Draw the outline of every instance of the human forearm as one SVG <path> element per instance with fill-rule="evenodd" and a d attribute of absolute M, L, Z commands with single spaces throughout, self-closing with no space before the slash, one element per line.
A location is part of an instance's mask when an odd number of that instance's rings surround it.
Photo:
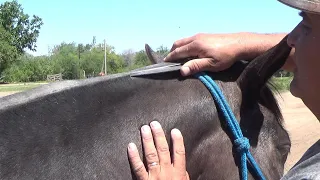
<path fill-rule="evenodd" d="M 242 58 L 242 59 L 246 59 L 249 60 L 254 58 L 260 55 L 280 42 L 287 34 L 282 33 L 276 34 L 268 34 L 248 33 L 239 33 L 239 37 L 241 38 L 240 42 L 243 47 L 242 49 L 241 47 L 241 54 L 238 56 Z"/>
<path fill-rule="evenodd" d="M 280 42 L 287 34 L 285 33 L 266 34 L 250 33 L 240 33 L 239 37 L 241 37 L 241 44 L 242 42 L 244 48 L 241 52 L 239 56 L 242 59 L 250 60 L 262 54 Z M 284 70 L 291 71 L 293 70 L 293 59 L 294 49 L 293 49 L 287 59 L 286 63 L 283 67 Z"/>

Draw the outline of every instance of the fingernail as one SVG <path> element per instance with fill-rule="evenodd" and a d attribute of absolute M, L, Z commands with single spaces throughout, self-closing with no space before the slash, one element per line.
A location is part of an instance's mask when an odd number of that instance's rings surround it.
<path fill-rule="evenodd" d="M 152 128 L 155 128 L 156 129 L 161 127 L 160 123 L 156 121 L 154 121 L 150 123 Z"/>
<path fill-rule="evenodd" d="M 150 127 L 148 125 L 144 125 L 143 127 L 142 125 L 142 132 L 145 133 L 149 133 L 150 131 Z"/>
<path fill-rule="evenodd" d="M 172 133 L 173 136 L 177 137 L 181 137 L 182 136 L 181 132 L 177 129 L 172 129 L 171 133 Z"/>
<path fill-rule="evenodd" d="M 135 144 L 133 143 L 129 143 L 129 147 L 128 145 L 129 149 L 130 150 L 136 150 L 137 149 Z"/>
<path fill-rule="evenodd" d="M 190 72 L 191 72 L 189 67 L 187 66 L 182 66 L 181 68 L 181 72 L 183 76 L 186 76 L 190 74 Z"/>

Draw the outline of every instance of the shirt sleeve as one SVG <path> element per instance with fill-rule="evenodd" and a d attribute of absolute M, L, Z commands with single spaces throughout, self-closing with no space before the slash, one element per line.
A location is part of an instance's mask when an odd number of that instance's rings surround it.
<path fill-rule="evenodd" d="M 320 140 L 314 144 L 314 145 L 307 150 L 307 151 L 292 169 L 285 175 L 283 177 L 281 180 L 320 180 Z"/>

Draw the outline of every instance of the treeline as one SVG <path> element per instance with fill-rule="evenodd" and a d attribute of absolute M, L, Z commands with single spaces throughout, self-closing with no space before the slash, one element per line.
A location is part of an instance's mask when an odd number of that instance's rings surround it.
<path fill-rule="evenodd" d="M 43 56 L 35 57 L 31 55 L 25 54 L 21 56 L 8 68 L 2 73 L 3 81 L 10 82 L 24 82 L 45 81 L 48 74 L 63 74 L 63 79 L 79 79 L 97 76 L 102 72 L 104 72 L 104 44 L 97 44 L 93 43 L 84 45 L 83 44 L 67 43 L 62 43 L 54 47 L 51 54 L 47 56 Z M 107 45 L 106 51 L 107 67 L 107 74 L 120 73 L 151 64 L 144 50 L 138 52 L 134 52 L 130 50 L 125 51 L 120 54 L 115 53 L 114 47 Z M 158 53 L 165 55 L 169 52 L 167 48 L 160 46 L 157 50 Z M 95 37 L 92 41 L 95 42 Z"/>
<path fill-rule="evenodd" d="M 0 82 L 21 82 L 44 81 L 46 80 L 47 75 L 61 73 L 64 79 L 77 79 L 98 76 L 103 71 L 104 63 L 104 44 L 96 44 L 95 36 L 90 44 L 63 43 L 55 46 L 52 50 L 49 55 L 45 56 L 35 57 L 25 52 L 25 50 L 36 51 L 36 44 L 43 22 L 41 18 L 35 15 L 30 16 L 24 12 L 22 6 L 16 0 L 3 2 L 0 6 Z M 107 74 L 112 74 L 126 71 L 151 64 L 150 63 L 143 49 L 137 53 L 129 50 L 119 54 L 115 53 L 114 47 L 108 45 L 106 53 L 107 65 Z M 168 49 L 162 46 L 158 48 L 158 52 L 163 54 L 168 53 Z"/>

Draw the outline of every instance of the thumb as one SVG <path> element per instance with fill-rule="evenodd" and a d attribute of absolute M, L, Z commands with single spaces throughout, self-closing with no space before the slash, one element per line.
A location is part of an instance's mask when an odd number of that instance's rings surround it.
<path fill-rule="evenodd" d="M 194 74 L 203 71 L 219 71 L 219 65 L 218 61 L 212 58 L 202 58 L 200 59 L 194 59 L 187 62 L 182 66 L 180 71 L 183 76 L 193 75 Z"/>

